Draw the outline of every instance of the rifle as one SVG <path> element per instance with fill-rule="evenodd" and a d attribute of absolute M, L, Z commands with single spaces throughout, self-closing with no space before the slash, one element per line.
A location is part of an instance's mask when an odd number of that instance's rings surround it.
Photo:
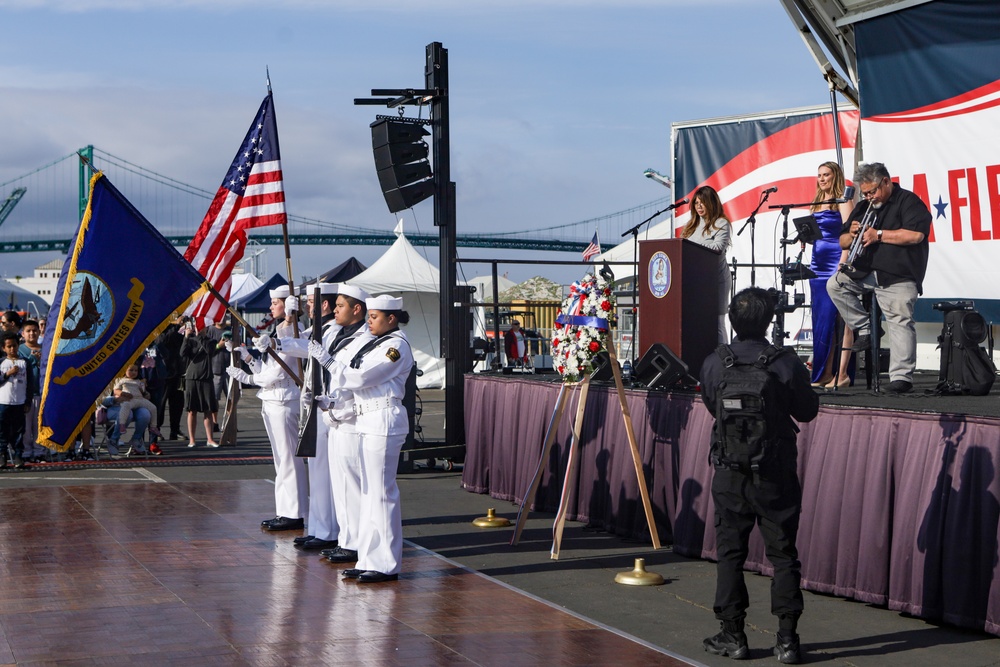
<path fill-rule="evenodd" d="M 300 414 L 300 423 L 298 443 L 295 455 L 301 457 L 315 457 L 316 453 L 318 432 L 317 423 L 319 409 L 317 405 L 316 394 L 323 389 L 323 370 L 322 365 L 310 355 L 307 361 L 306 371 L 304 375 L 304 386 L 311 391 L 311 400 L 302 408 L 305 414 Z M 314 290 L 313 310 L 311 314 L 312 318 L 311 341 L 322 342 L 323 325 L 322 320 L 322 298 L 320 285 L 318 280 Z"/>
<path fill-rule="evenodd" d="M 238 429 L 237 422 L 237 407 L 242 391 L 241 383 L 234 378 L 230 376 L 220 441 L 221 446 L 236 446 Z M 238 350 L 242 337 L 242 331 L 232 326 L 232 344 L 233 348 L 230 361 L 231 365 L 237 365 L 241 362 Z"/>

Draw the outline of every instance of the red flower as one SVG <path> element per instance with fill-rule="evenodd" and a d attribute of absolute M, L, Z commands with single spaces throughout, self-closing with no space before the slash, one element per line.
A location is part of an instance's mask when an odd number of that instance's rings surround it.
<path fill-rule="evenodd" d="M 563 365 L 562 367 L 561 364 L 558 368 L 559 373 L 562 374 L 563 374 L 565 369 Z"/>
<path fill-rule="evenodd" d="M 610 311 L 611 309 L 611 305 L 609 301 L 605 300 L 601 302 L 601 309 L 604 311 Z"/>
<path fill-rule="evenodd" d="M 554 329 L 557 330 L 561 330 L 563 326 L 562 323 L 558 322 L 555 322 L 554 325 Z"/>
<path fill-rule="evenodd" d="M 558 338 L 554 338 L 552 342 L 553 347 L 557 347 L 560 345 L 560 341 Z"/>
<path fill-rule="evenodd" d="M 578 339 L 581 337 L 582 331 L 583 330 L 578 329 L 575 333 L 575 337 Z"/>
<path fill-rule="evenodd" d="M 609 287 L 605 287 L 603 291 L 603 292 L 605 296 L 610 296 L 611 294 L 612 293 L 610 288 Z"/>
<path fill-rule="evenodd" d="M 600 344 L 596 341 L 591 341 L 588 347 L 590 351 L 594 353 L 598 352 L 600 348 Z"/>

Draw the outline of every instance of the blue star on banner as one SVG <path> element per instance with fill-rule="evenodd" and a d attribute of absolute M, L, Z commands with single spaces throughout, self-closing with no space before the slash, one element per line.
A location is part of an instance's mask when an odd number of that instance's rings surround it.
<path fill-rule="evenodd" d="M 937 212 L 936 218 L 942 218 L 946 217 L 945 210 L 949 203 L 943 202 L 943 198 L 939 195 L 938 203 L 933 205 Z"/>

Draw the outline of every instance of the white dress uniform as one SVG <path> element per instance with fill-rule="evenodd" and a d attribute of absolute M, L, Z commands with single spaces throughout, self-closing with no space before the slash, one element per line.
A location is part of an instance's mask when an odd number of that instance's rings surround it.
<path fill-rule="evenodd" d="M 332 491 L 328 442 L 329 438 L 329 427 L 324 420 L 318 418 L 316 424 L 316 454 L 306 464 L 308 483 L 308 520 L 307 533 L 318 539 L 329 541 L 337 540 L 340 529 L 335 508 L 336 499 Z M 301 333 L 299 338 L 289 337 L 278 338 L 277 349 L 285 356 L 297 358 L 308 358 L 308 345 L 312 330 L 312 326 Z M 341 327 L 335 323 L 332 318 L 323 323 L 322 336 L 323 344 L 328 346 Z"/>
<path fill-rule="evenodd" d="M 331 365 L 331 394 L 336 397 L 336 389 L 349 390 L 353 393 L 356 424 L 361 446 L 362 470 L 361 502 L 357 569 L 391 575 L 398 574 L 401 568 L 402 550 L 402 524 L 399 491 L 396 480 L 399 455 L 409 429 L 406 411 L 402 404 L 406 382 L 414 363 L 409 341 L 399 329 L 372 339 L 346 364 L 338 357 Z M 367 300 L 369 310 L 391 310 L 378 302 L 386 296 Z M 401 309 L 401 304 L 393 309 Z"/>
<path fill-rule="evenodd" d="M 295 456 L 298 435 L 300 390 L 293 380 L 279 364 L 266 355 L 262 360 L 255 359 L 249 363 L 253 375 L 239 374 L 236 379 L 259 386 L 257 395 L 261 402 L 262 417 L 271 445 L 276 474 L 275 483 L 275 503 L 277 516 L 293 519 L 306 518 L 308 505 L 308 492 L 306 471 L 303 459 Z M 278 336 L 292 336 L 291 324 L 283 323 L 276 328 Z M 279 353 L 280 357 L 291 366 L 290 359 L 286 354 Z"/>
<path fill-rule="evenodd" d="M 361 443 L 356 424 L 353 393 L 347 391 L 341 398 L 333 403 L 323 414 L 324 421 L 329 425 L 330 461 L 330 471 L 340 531 L 338 543 L 343 550 L 358 551 L 360 543 L 360 523 L 362 486 Z M 363 323 L 361 327 L 350 336 L 339 343 L 339 349 L 326 349 L 334 356 L 327 366 L 331 366 L 339 359 L 342 365 L 348 366 L 358 350 L 374 338 L 368 329 L 367 324 Z"/>

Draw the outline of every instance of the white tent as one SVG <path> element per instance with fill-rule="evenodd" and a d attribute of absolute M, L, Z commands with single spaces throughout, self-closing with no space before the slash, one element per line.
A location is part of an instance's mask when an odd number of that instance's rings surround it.
<path fill-rule="evenodd" d="M 257 290 L 263 283 L 255 275 L 247 273 L 233 273 L 231 277 L 231 292 L 229 301 L 232 303 Z"/>
<path fill-rule="evenodd" d="M 424 374 L 417 379 L 418 387 L 426 389 L 443 389 L 445 385 L 445 362 L 440 356 L 440 276 L 438 268 L 422 257 L 404 236 L 401 223 L 395 230 L 398 239 L 370 268 L 346 282 L 366 290 L 373 296 L 383 294 L 402 296 L 404 309 L 410 314 L 410 322 L 401 328 L 409 340 L 417 366 Z"/>

